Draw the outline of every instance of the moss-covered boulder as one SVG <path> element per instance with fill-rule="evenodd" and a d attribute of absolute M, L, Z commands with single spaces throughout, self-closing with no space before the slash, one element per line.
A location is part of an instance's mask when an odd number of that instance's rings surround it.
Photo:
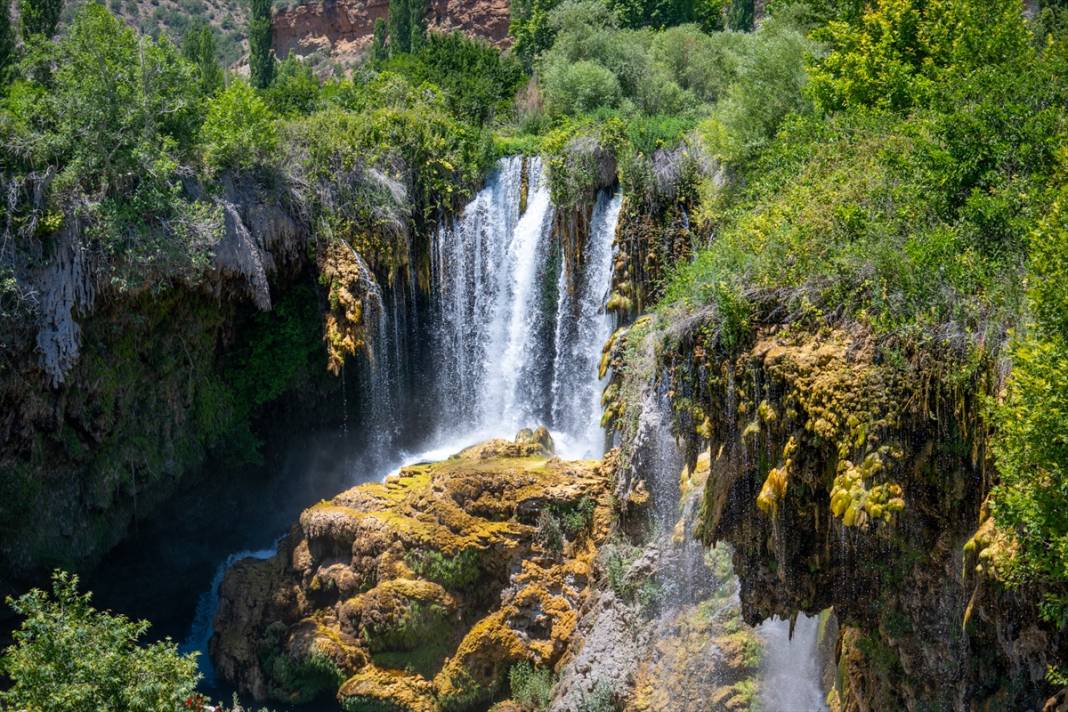
<path fill-rule="evenodd" d="M 476 445 L 444 461 L 407 467 L 378 483 L 359 486 L 308 508 L 271 560 L 238 562 L 223 580 L 211 652 L 221 675 L 257 698 L 297 703 L 319 695 L 335 695 L 346 709 L 423 710 L 484 709 L 506 693 L 509 668 L 524 660 L 541 667 L 555 665 L 565 653 L 589 587 L 596 548 L 609 529 L 608 482 L 600 462 L 565 462 L 553 456 L 547 431 L 522 432 L 514 441 L 495 440 Z"/>

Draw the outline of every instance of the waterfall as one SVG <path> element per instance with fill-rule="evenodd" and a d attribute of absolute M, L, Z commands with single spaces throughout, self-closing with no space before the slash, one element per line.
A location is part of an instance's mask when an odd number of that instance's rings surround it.
<path fill-rule="evenodd" d="M 221 584 L 226 573 L 235 563 L 243 559 L 251 558 L 261 560 L 270 558 L 277 553 L 277 541 L 273 546 L 265 549 L 240 551 L 229 556 L 217 567 L 208 590 L 201 593 L 197 601 L 194 617 L 188 634 L 178 647 L 181 654 L 198 653 L 198 664 L 205 684 L 211 685 L 215 684 L 214 670 L 208 650 L 210 639 L 213 633 L 213 621 L 218 605 Z"/>
<path fill-rule="evenodd" d="M 502 158 L 484 187 L 453 223 L 442 226 L 435 237 L 432 264 L 437 309 L 434 367 L 442 439 L 472 441 L 491 436 L 509 436 L 522 427 L 545 423 L 552 425 L 563 455 L 599 457 L 603 451 L 597 370 L 602 345 L 613 327 L 604 307 L 611 280 L 612 242 L 622 199 L 601 194 L 592 215 L 586 265 L 573 295 L 563 288 L 559 251 L 553 241 L 553 210 L 544 166 L 539 158 Z M 526 211 L 519 214 L 524 177 L 527 183 Z"/>
<path fill-rule="evenodd" d="M 611 197 L 602 192 L 591 217 L 589 244 L 586 251 L 586 268 L 573 295 L 566 287 L 565 270 L 560 270 L 556 316 L 554 368 L 552 386 L 552 425 L 576 440 L 577 455 L 583 457 L 600 457 L 604 448 L 604 434 L 600 424 L 602 383 L 592 376 L 598 372 L 601 349 L 612 333 L 613 320 L 604 308 L 611 285 L 613 259 L 612 246 L 623 198 L 619 192 Z"/>
<path fill-rule="evenodd" d="M 819 634 L 819 618 L 799 614 L 791 637 L 789 621 L 778 618 L 769 619 L 760 624 L 758 630 L 765 642 L 764 670 L 761 688 L 761 701 L 764 709 L 786 712 L 817 712 L 827 709 L 819 683 L 817 643 Z"/>

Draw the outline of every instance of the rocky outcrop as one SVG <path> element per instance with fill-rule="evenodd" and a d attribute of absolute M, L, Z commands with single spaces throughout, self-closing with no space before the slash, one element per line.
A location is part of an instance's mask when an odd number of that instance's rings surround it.
<path fill-rule="evenodd" d="M 378 19 L 388 20 L 388 0 L 317 0 L 296 5 L 275 14 L 273 20 L 273 44 L 276 54 L 283 59 L 291 54 L 302 56 L 318 53 L 340 60 L 355 59 L 372 41 L 374 21 Z M 431 30 L 445 32 L 457 30 L 502 47 L 509 45 L 510 4 L 505 0 L 433 0 L 429 4 L 428 25 Z"/>
<path fill-rule="evenodd" d="M 223 581 L 211 650 L 219 673 L 253 696 L 292 702 L 334 694 L 345 707 L 423 710 L 483 708 L 504 694 L 511 665 L 523 661 L 550 668 L 562 660 L 589 589 L 596 546 L 607 534 L 609 503 L 606 472 L 598 462 L 564 462 L 552 456 L 547 431 L 521 433 L 515 442 L 493 441 L 474 446 L 443 462 L 405 467 L 380 484 L 362 485 L 307 509 L 272 560 L 239 562 Z"/>
<path fill-rule="evenodd" d="M 976 368 L 968 379 L 942 377 L 931 354 L 905 354 L 892 361 L 864 329 L 765 328 L 747 336 L 731 350 L 723 347 L 723 322 L 707 311 L 642 321 L 616 341 L 631 341 L 626 358 L 617 342 L 607 358 L 618 368 L 614 386 L 607 391 L 609 419 L 631 440 L 645 404 L 635 399 L 636 386 L 628 379 L 657 384 L 673 406 L 673 427 L 692 461 L 701 453 L 710 458 L 711 474 L 705 487 L 698 533 L 705 542 L 727 541 L 733 548 L 744 617 L 750 623 L 833 607 L 839 621 L 837 682 L 829 697 L 834 710 L 915 709 L 1033 709 L 1051 694 L 1044 681 L 1046 665 L 1064 659 L 1065 635 L 1039 622 L 1037 592 L 1007 589 L 977 574 L 975 554 L 991 544 L 989 536 L 969 545 L 985 514 L 982 504 L 994 475 L 986 449 L 988 434 L 980 417 L 980 400 L 996 381 L 993 373 Z M 621 500 L 644 489 L 645 482 L 623 469 Z M 654 366 L 632 356 L 647 353 Z"/>

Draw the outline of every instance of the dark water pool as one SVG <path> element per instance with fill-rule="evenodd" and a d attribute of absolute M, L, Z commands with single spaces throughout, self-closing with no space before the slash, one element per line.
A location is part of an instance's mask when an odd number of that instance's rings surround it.
<path fill-rule="evenodd" d="M 93 591 L 95 606 L 152 622 L 151 639 L 172 638 L 187 650 L 200 648 L 209 635 L 211 601 L 205 599 L 227 558 L 239 552 L 264 552 L 296 522 L 303 508 L 354 485 L 381 479 L 388 468 L 384 458 L 372 456 L 359 438 L 340 429 L 297 438 L 267 456 L 264 467 L 238 473 L 214 466 L 199 484 L 168 502 L 148 521 L 139 523 L 127 541 L 114 550 L 96 571 L 85 578 L 85 588 Z M 210 668 L 202 691 L 216 699 L 229 701 L 232 689 L 211 682 Z M 321 703 L 300 708 L 304 712 L 338 710 L 336 702 L 327 699 Z M 273 703 L 271 708 L 280 712 L 285 708 Z"/>

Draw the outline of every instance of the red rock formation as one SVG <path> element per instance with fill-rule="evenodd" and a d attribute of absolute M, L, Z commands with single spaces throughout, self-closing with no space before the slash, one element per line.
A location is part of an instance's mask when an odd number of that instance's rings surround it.
<path fill-rule="evenodd" d="M 294 53 L 302 57 L 321 50 L 337 59 L 353 59 L 372 42 L 373 24 L 377 18 L 386 19 L 388 14 L 388 0 L 316 0 L 276 13 L 273 20 L 274 48 L 280 59 Z M 462 30 L 470 36 L 483 38 L 501 47 L 509 45 L 509 0 L 431 0 L 428 26 L 431 30 L 440 31 Z"/>

